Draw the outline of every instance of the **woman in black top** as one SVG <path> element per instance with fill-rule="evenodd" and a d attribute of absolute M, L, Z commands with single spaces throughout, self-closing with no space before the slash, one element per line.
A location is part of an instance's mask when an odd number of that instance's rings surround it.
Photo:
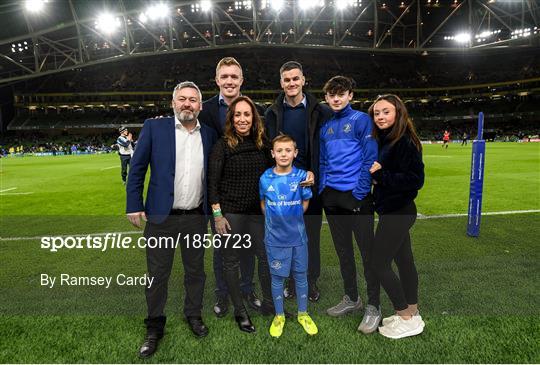
<path fill-rule="evenodd" d="M 221 237 L 221 247 L 223 254 L 224 275 L 235 310 L 235 318 L 241 330 L 247 332 L 255 332 L 254 327 L 244 306 L 240 289 L 239 270 L 240 255 L 256 254 L 258 261 L 258 274 L 263 294 L 262 310 L 273 314 L 273 308 L 269 270 L 264 244 L 264 220 L 260 209 L 259 186 L 259 179 L 263 172 L 272 165 L 269 145 L 264 136 L 264 127 L 253 102 L 248 97 L 240 96 L 231 103 L 226 118 L 224 136 L 220 138 L 213 148 L 210 158 L 208 177 L 209 200 L 212 207 L 216 231 Z M 226 246 L 225 244 L 228 237 L 223 234 L 231 234 Z"/>
<path fill-rule="evenodd" d="M 425 324 L 418 312 L 418 276 L 413 257 L 409 231 L 415 222 L 417 213 L 414 200 L 424 182 L 424 165 L 422 161 L 422 146 L 403 102 L 397 96 L 389 94 L 378 97 L 369 109 L 369 113 L 374 122 L 373 135 L 379 143 L 379 157 L 370 170 L 373 179 L 375 208 L 379 216 L 372 253 L 371 264 L 394 307 L 396 314 L 383 320 L 383 325 L 378 331 L 387 338 L 401 338 L 416 335 L 422 332 Z M 392 269 L 392 260 L 396 263 L 399 273 L 399 278 Z"/>

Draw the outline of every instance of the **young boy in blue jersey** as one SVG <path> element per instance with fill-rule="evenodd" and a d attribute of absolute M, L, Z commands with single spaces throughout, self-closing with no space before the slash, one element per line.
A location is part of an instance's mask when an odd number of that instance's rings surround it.
<path fill-rule="evenodd" d="M 352 109 L 350 102 L 353 97 L 354 81 L 343 76 L 335 76 L 324 85 L 325 98 L 334 115 L 320 128 L 320 178 L 319 189 L 338 259 L 344 287 L 344 296 L 340 302 L 326 311 L 329 316 L 339 316 L 361 310 L 363 306 L 358 291 L 356 276 L 356 267 L 352 237 L 354 235 L 361 254 L 368 297 L 368 304 L 358 330 L 366 334 L 376 331 L 381 318 L 379 298 L 380 286 L 376 275 L 370 264 L 369 258 L 374 239 L 374 210 L 371 192 L 371 178 L 370 169 L 378 154 L 377 142 L 372 136 L 372 120 L 368 114 Z"/>
<path fill-rule="evenodd" d="M 272 145 L 272 155 L 276 162 L 275 167 L 267 169 L 261 177 L 259 186 L 262 211 L 265 215 L 265 245 L 270 268 L 273 300 L 276 314 L 272 322 L 269 332 L 274 337 L 280 337 L 285 323 L 283 289 L 284 291 L 284 281 L 291 273 L 295 281 L 298 307 L 298 321 L 309 335 L 314 335 L 318 333 L 317 327 L 307 312 L 308 292 L 307 272 L 308 256 L 307 238 L 303 215 L 308 207 L 312 193 L 310 188 L 301 186 L 301 182 L 307 179 L 307 172 L 292 165 L 298 151 L 295 141 L 290 136 L 281 134 L 274 138 Z"/>

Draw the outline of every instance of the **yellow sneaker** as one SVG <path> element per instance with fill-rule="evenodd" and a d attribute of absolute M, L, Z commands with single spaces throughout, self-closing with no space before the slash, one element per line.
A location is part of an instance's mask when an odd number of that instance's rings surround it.
<path fill-rule="evenodd" d="M 285 322 L 285 316 L 283 315 L 276 315 L 273 320 L 271 326 L 269 330 L 270 335 L 273 337 L 280 337 L 282 334 Z"/>
<path fill-rule="evenodd" d="M 310 316 L 306 313 L 304 314 L 299 314 L 298 317 L 298 321 L 309 335 L 314 335 L 318 333 L 318 329 L 316 325 Z"/>

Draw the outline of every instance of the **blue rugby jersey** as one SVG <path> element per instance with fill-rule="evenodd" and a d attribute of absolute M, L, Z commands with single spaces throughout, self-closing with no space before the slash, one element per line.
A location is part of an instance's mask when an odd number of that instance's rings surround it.
<path fill-rule="evenodd" d="M 312 196 L 312 192 L 310 187 L 301 187 L 300 182 L 305 181 L 308 172 L 293 166 L 292 171 L 286 175 L 279 175 L 273 172 L 273 168 L 267 169 L 261 177 L 259 187 L 260 199 L 265 201 L 265 243 L 267 246 L 282 247 L 288 247 L 299 246 L 307 243 L 307 237 L 304 224 L 303 209 L 303 200 L 309 200 Z"/>

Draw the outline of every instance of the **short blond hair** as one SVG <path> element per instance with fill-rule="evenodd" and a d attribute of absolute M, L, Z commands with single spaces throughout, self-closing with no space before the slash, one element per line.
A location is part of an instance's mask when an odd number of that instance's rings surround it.
<path fill-rule="evenodd" d="M 216 67 L 216 78 L 218 74 L 220 68 L 224 66 L 236 66 L 240 68 L 241 76 L 243 73 L 242 68 L 240 64 L 235 58 L 231 57 L 223 57 L 218 63 Z"/>
<path fill-rule="evenodd" d="M 285 134 L 281 133 L 275 137 L 272 141 L 271 143 L 272 145 L 272 149 L 273 149 L 276 143 L 288 142 L 292 142 L 294 146 L 295 149 L 297 149 L 297 145 L 296 142 L 292 136 Z"/>

